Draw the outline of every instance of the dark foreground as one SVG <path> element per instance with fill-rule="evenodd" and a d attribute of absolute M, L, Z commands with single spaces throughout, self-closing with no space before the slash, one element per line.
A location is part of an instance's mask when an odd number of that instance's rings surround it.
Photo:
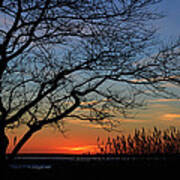
<path fill-rule="evenodd" d="M 17 159 L 13 162 L 13 166 L 9 168 L 6 174 L 5 180 L 21 179 L 26 180 L 26 178 L 31 180 L 50 179 L 93 179 L 91 180 L 98 179 L 108 179 L 108 177 L 112 179 L 122 179 L 122 176 L 131 177 L 135 178 L 136 177 L 142 177 L 146 178 L 148 177 L 157 178 L 157 173 L 161 174 L 161 176 L 169 175 L 174 176 L 180 174 L 180 169 L 179 171 L 180 163 L 180 159 L 179 155 L 172 155 L 174 156 L 159 157 L 155 156 L 151 157 L 120 157 L 122 158 L 107 157 L 95 158 L 97 157 L 90 158 L 82 156 L 75 158 L 71 159 L 61 158 L 63 159 L 49 158 L 46 161 L 44 158 L 38 159 Z"/>

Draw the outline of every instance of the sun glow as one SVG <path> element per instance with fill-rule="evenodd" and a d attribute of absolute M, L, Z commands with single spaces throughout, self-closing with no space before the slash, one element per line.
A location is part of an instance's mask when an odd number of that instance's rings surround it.
<path fill-rule="evenodd" d="M 84 146 L 80 146 L 66 147 L 62 147 L 58 149 L 61 151 L 61 153 L 76 154 L 90 153 L 93 154 L 97 152 L 97 145 L 86 145 Z"/>

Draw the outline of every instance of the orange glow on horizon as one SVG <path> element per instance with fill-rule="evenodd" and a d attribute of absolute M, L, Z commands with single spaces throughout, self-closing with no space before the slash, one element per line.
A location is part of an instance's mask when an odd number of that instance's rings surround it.
<path fill-rule="evenodd" d="M 88 146 L 83 146 L 67 147 L 62 147 L 58 148 L 54 147 L 56 148 L 51 147 L 51 149 L 47 149 L 43 150 L 44 149 L 38 149 L 31 147 L 33 148 L 24 148 L 18 153 L 24 153 L 26 154 L 31 153 L 29 154 L 34 153 L 41 153 L 54 154 L 52 153 L 59 154 L 87 154 L 91 153 L 89 154 L 94 154 L 98 152 L 98 150 L 97 145 L 86 145 Z M 11 153 L 12 149 L 9 149 L 7 153 Z"/>
<path fill-rule="evenodd" d="M 59 152 L 69 154 L 85 154 L 89 153 L 92 154 L 97 153 L 98 149 L 97 150 L 97 145 L 85 145 L 81 146 L 80 145 L 76 146 L 62 147 L 58 148 L 59 150 Z"/>
<path fill-rule="evenodd" d="M 180 101 L 176 101 L 173 99 L 158 99 L 152 101 L 147 110 L 138 110 L 138 115 L 133 118 L 125 118 L 119 117 L 121 123 L 119 127 L 119 132 L 113 131 L 109 132 L 105 131 L 95 124 L 90 123 L 86 121 L 82 121 L 68 120 L 65 127 L 68 131 L 63 135 L 59 132 L 50 127 L 45 128 L 32 136 L 25 144 L 22 148 L 19 153 L 42 153 L 77 154 L 100 153 L 97 145 L 97 137 L 99 137 L 103 140 L 107 141 L 107 137 L 114 137 L 123 135 L 127 135 L 130 133 L 134 133 L 134 129 L 140 129 L 143 127 L 149 131 L 155 127 L 162 130 L 171 127 L 175 127 L 180 130 L 180 115 L 179 111 L 180 105 Z M 23 127 L 17 129 L 11 130 L 7 129 L 7 134 L 9 138 L 9 144 L 8 148 L 7 153 L 11 153 L 14 148 L 23 136 L 27 131 L 26 126 L 21 126 Z"/>

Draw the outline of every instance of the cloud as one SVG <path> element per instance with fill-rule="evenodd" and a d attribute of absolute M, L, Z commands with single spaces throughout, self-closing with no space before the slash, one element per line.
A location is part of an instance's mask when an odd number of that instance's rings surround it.
<path fill-rule="evenodd" d="M 163 115 L 163 119 L 166 120 L 170 121 L 180 119 L 180 114 L 169 114 L 171 113 Z"/>
<path fill-rule="evenodd" d="M 149 100 L 149 102 L 161 102 L 159 103 L 164 102 L 180 102 L 180 99 L 156 99 L 152 100 Z"/>
<path fill-rule="evenodd" d="M 77 120 L 73 119 L 69 119 L 71 120 L 68 120 L 68 123 L 72 125 L 77 125 L 83 127 L 93 128 L 98 129 L 102 129 L 102 126 L 99 124 L 93 123 L 87 120 L 81 120 L 75 119 Z"/>
<path fill-rule="evenodd" d="M 145 121 L 146 120 L 136 119 L 123 119 L 119 121 L 122 122 L 127 123 L 125 122 L 130 123 L 144 123 Z"/>

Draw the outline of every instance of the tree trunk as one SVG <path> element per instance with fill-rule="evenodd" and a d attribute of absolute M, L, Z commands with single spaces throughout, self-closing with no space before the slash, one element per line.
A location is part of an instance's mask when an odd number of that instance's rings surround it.
<path fill-rule="evenodd" d="M 8 161 L 9 161 L 13 160 L 16 155 L 17 155 L 19 151 L 23 146 L 31 137 L 34 133 L 40 130 L 40 128 L 30 128 L 24 135 L 17 144 L 10 155 L 9 156 Z"/>
<path fill-rule="evenodd" d="M 6 156 L 6 151 L 9 144 L 9 142 L 8 138 L 5 133 L 5 129 L 1 124 L 0 129 L 0 165 L 2 174 L 5 175 L 7 171 L 8 166 L 8 162 Z"/>

